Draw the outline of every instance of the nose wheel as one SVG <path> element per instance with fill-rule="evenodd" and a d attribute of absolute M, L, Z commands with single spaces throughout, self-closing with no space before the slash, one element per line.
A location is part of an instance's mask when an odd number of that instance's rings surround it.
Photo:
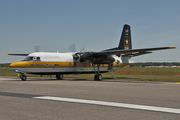
<path fill-rule="evenodd" d="M 26 81 L 27 78 L 26 75 L 22 74 L 21 73 L 20 77 L 22 81 Z"/>

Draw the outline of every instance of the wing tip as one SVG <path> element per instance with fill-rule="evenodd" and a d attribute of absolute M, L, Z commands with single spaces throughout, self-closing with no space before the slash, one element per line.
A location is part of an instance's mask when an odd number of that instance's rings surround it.
<path fill-rule="evenodd" d="M 20 56 L 28 56 L 30 54 L 5 54 L 7 55 Z"/>
<path fill-rule="evenodd" d="M 176 47 L 174 46 L 169 46 L 169 49 L 176 49 Z"/>

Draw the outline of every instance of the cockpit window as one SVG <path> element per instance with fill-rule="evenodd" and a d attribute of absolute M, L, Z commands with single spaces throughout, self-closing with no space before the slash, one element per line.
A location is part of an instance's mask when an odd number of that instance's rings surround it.
<path fill-rule="evenodd" d="M 27 61 L 32 61 L 33 59 L 33 57 L 32 56 L 28 56 L 24 59 Z"/>
<path fill-rule="evenodd" d="M 23 60 L 28 61 L 40 61 L 40 57 L 30 56 L 28 56 Z"/>

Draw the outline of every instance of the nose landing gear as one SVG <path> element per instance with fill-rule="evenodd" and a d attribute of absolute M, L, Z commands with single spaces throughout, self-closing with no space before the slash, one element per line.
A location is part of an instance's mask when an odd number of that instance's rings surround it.
<path fill-rule="evenodd" d="M 26 81 L 27 78 L 26 75 L 22 74 L 21 73 L 20 77 L 22 81 Z"/>

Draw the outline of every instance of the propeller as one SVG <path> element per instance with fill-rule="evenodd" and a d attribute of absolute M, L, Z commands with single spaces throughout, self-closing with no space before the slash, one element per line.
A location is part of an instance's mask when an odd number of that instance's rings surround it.
<path fill-rule="evenodd" d="M 77 53 L 73 54 L 73 58 L 76 60 L 80 59 L 78 60 L 81 61 L 81 62 L 85 60 L 88 60 L 88 58 L 91 58 L 92 54 L 91 52 L 86 52 L 85 48 L 83 46 L 80 51 L 81 52 L 76 52 L 76 48 L 75 43 L 73 44 L 69 47 L 69 49 L 71 52 L 75 52 Z"/>
<path fill-rule="evenodd" d="M 72 52 L 78 52 L 76 51 L 76 47 L 75 43 L 71 45 L 68 49 Z M 80 51 L 81 52 L 85 52 L 86 51 L 84 47 L 82 47 Z"/>
<path fill-rule="evenodd" d="M 40 52 L 40 47 L 41 46 L 38 45 L 34 46 L 35 52 Z"/>
<path fill-rule="evenodd" d="M 76 43 L 72 44 L 69 48 L 70 51 L 72 52 L 76 52 L 76 49 L 75 44 Z"/>
<path fill-rule="evenodd" d="M 86 52 L 85 48 L 83 46 L 80 51 L 81 52 Z"/>

